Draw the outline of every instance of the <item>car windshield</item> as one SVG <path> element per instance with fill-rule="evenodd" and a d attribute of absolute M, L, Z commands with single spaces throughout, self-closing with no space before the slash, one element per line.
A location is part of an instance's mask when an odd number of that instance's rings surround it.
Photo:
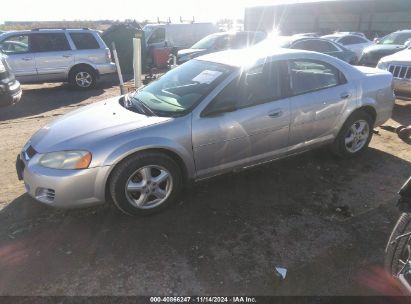
<path fill-rule="evenodd" d="M 407 40 L 411 39 L 411 32 L 406 32 L 408 33 L 393 33 L 381 39 L 378 43 L 378 44 L 387 45 L 404 45 Z"/>
<path fill-rule="evenodd" d="M 130 99 L 136 108 L 142 105 L 150 110 L 153 114 L 161 116 L 176 116 L 183 115 L 189 111 L 218 85 L 224 79 L 235 69 L 225 65 L 199 60 L 192 60 L 170 71 L 154 82 L 132 94 Z"/>
<path fill-rule="evenodd" d="M 209 49 L 214 46 L 216 42 L 219 37 L 222 37 L 222 35 L 209 35 L 199 41 L 192 46 L 191 49 Z"/>

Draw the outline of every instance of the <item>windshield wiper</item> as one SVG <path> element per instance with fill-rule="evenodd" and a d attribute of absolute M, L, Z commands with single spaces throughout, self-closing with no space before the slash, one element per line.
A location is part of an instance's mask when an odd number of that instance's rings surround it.
<path fill-rule="evenodd" d="M 153 116 L 158 116 L 155 112 L 142 101 L 141 100 L 134 97 L 133 98 L 139 102 L 141 106 Z"/>
<path fill-rule="evenodd" d="M 156 116 L 156 114 L 144 104 L 141 101 L 134 97 L 131 97 L 130 94 L 126 94 L 128 95 L 125 95 L 123 100 L 124 100 L 123 104 L 126 108 L 131 110 L 140 114 L 143 114 L 147 116 Z M 131 98 L 136 101 L 138 101 L 136 103 L 132 102 Z"/>

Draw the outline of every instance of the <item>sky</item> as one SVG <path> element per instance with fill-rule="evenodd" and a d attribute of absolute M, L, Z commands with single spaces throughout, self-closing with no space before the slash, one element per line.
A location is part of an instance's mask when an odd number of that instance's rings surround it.
<path fill-rule="evenodd" d="M 14 0 L 11 5 L 14 9 L 7 9 L 8 4 L 1 6 L 5 9 L 0 9 L 0 23 L 7 21 L 47 21 L 70 20 L 97 20 L 101 19 L 122 20 L 126 19 L 147 20 L 156 21 L 158 16 L 161 20 L 165 20 L 169 17 L 177 22 L 181 15 L 184 20 L 191 20 L 194 15 L 196 21 L 209 21 L 214 22 L 222 18 L 228 18 L 232 19 L 243 18 L 245 7 L 263 5 L 302 2 L 311 1 L 309 0 L 114 0 L 116 1 L 105 0 Z M 6 1 L 10 4 L 10 0 L 1 0 Z"/>

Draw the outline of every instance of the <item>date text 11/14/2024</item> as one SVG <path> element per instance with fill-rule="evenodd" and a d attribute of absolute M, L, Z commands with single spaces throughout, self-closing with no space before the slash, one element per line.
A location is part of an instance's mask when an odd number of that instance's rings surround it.
<path fill-rule="evenodd" d="M 242 296 L 223 297 L 207 296 L 182 297 L 174 296 L 169 296 L 165 297 L 150 297 L 150 302 L 153 303 L 257 303 L 256 298 L 252 297 Z"/>

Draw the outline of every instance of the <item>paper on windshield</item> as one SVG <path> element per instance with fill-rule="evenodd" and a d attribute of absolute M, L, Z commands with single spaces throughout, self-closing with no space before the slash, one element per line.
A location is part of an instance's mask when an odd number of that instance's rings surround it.
<path fill-rule="evenodd" d="M 209 70 L 205 70 L 191 80 L 199 83 L 210 84 L 211 83 L 221 75 L 222 75 L 222 72 L 218 71 Z"/>

